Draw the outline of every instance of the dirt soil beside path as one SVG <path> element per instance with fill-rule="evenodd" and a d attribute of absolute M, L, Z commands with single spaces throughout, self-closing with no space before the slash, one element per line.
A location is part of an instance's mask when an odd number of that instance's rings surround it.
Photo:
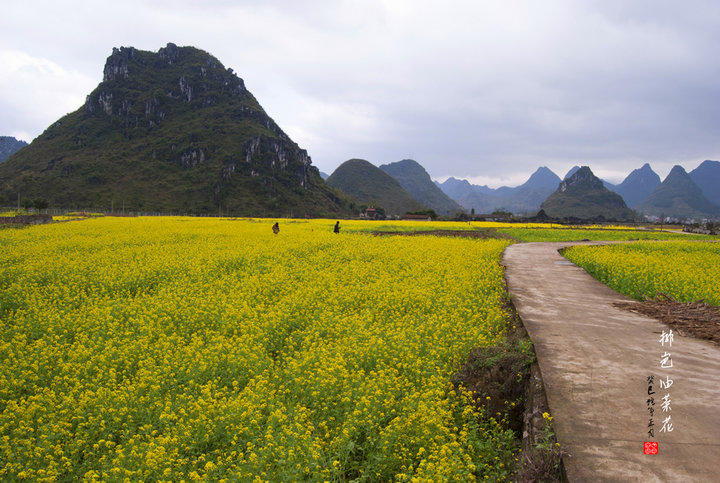
<path fill-rule="evenodd" d="M 373 231 L 372 234 L 376 236 L 434 236 L 457 237 L 475 238 L 482 239 L 502 239 L 515 240 L 514 238 L 499 232 L 495 229 L 489 228 L 490 229 L 468 230 L 448 230 L 408 231 Z"/>
<path fill-rule="evenodd" d="M 613 304 L 619 308 L 654 318 L 668 325 L 679 334 L 706 340 L 708 340 L 720 346 L 720 308 L 701 302 L 685 303 L 679 302 L 671 297 L 661 293 L 654 299 L 650 299 L 640 303 L 635 302 L 619 303 Z"/>

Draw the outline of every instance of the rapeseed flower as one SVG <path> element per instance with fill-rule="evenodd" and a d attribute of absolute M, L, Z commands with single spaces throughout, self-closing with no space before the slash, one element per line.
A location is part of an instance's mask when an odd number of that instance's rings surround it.
<path fill-rule="evenodd" d="M 380 479 L 471 481 L 486 474 L 497 475 L 497 461 L 506 464 L 513 437 L 475 408 L 468 395 L 458 395 L 447 383 L 473 347 L 500 342 L 509 318 L 504 309 L 503 271 L 498 261 L 507 241 L 425 237 L 376 237 L 363 233 L 369 222 L 346 222 L 341 236 L 332 234 L 328 220 L 284 220 L 282 232 L 273 236 L 268 220 L 109 217 L 0 232 L 0 350 L 4 362 L 0 370 L 0 455 L 0 479 L 64 480 L 319 480 L 376 475 Z"/>

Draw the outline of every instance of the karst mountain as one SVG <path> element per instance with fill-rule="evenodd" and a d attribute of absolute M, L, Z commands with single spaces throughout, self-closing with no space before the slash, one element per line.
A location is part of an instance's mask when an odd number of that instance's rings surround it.
<path fill-rule="evenodd" d="M 681 166 L 675 165 L 663 182 L 654 189 L 651 194 L 636 206 L 637 210 L 648 215 L 662 217 L 669 217 L 681 219 L 693 218 L 698 219 L 720 217 L 720 206 L 714 204 L 707 199 L 701 189 Z"/>
<path fill-rule="evenodd" d="M 636 218 L 635 213 L 629 209 L 621 196 L 605 187 L 602 181 L 594 175 L 589 167 L 583 165 L 560 183 L 556 191 L 552 194 L 542 203 L 541 208 L 549 217 L 557 219 L 574 219 L 605 221 L 630 221 Z"/>
<path fill-rule="evenodd" d="M 350 159 L 341 164 L 326 181 L 329 186 L 338 190 L 365 206 L 375 208 L 382 208 L 387 215 L 400 216 L 408 212 L 413 212 L 427 210 L 428 208 L 417 200 L 401 186 L 397 180 L 378 167 L 363 159 Z"/>
<path fill-rule="evenodd" d="M 334 216 L 350 213 L 348 206 L 322 180 L 306 151 L 298 146 L 271 118 L 237 75 L 209 53 L 193 47 L 180 47 L 171 43 L 155 52 L 144 51 L 129 47 L 114 48 L 104 67 L 103 80 L 88 96 L 83 106 L 54 123 L 29 145 L 0 165 L 0 194 L 9 200 L 17 197 L 46 199 L 52 207 L 126 210 L 152 212 L 265 216 Z"/>

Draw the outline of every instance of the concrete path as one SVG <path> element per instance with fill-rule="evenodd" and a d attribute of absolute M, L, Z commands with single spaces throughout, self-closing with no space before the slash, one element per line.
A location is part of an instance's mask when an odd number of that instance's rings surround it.
<path fill-rule="evenodd" d="M 583 243 L 522 243 L 507 247 L 503 260 L 509 292 L 535 347 L 556 434 L 563 449 L 570 454 L 563 459 L 569 482 L 615 481 L 620 482 L 720 482 L 720 348 L 708 342 L 674 334 L 672 346 L 660 344 L 661 334 L 670 328 L 653 319 L 615 308 L 612 303 L 631 300 L 613 291 L 558 254 L 559 248 Z M 649 438 L 648 378 L 653 375 L 655 438 Z M 643 455 L 644 441 L 658 441 L 660 451 L 655 455 Z M 672 432 L 660 431 L 667 416 L 671 416 Z M 672 367 L 663 369 L 661 361 L 665 353 L 669 353 Z M 659 380 L 668 377 L 673 381 L 672 386 L 661 389 Z M 670 411 L 662 411 L 663 398 L 668 393 L 670 400 Z"/>

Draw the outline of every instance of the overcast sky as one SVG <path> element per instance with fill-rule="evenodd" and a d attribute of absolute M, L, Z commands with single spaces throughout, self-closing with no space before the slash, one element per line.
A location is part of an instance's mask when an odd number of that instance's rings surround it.
<path fill-rule="evenodd" d="M 561 177 L 574 165 L 588 165 L 598 175 L 616 183 L 647 161 L 663 178 L 676 163 L 690 171 L 705 159 L 720 160 L 720 3 L 716 0 L 523 0 L 356 0 L 257 0 L 126 0 L 118 3 L 101 0 L 24 0 L 3 3 L 0 33 L 0 133 L 30 141 L 61 116 L 78 108 L 102 79 L 103 66 L 113 47 L 130 46 L 155 52 L 169 42 L 198 47 L 217 57 L 226 67 L 233 68 L 269 114 L 313 158 L 313 164 L 329 174 L 347 158 L 364 158 L 377 166 L 411 157 L 423 165 L 435 180 L 453 176 L 496 187 L 523 183 L 538 166 L 548 166 Z"/>

